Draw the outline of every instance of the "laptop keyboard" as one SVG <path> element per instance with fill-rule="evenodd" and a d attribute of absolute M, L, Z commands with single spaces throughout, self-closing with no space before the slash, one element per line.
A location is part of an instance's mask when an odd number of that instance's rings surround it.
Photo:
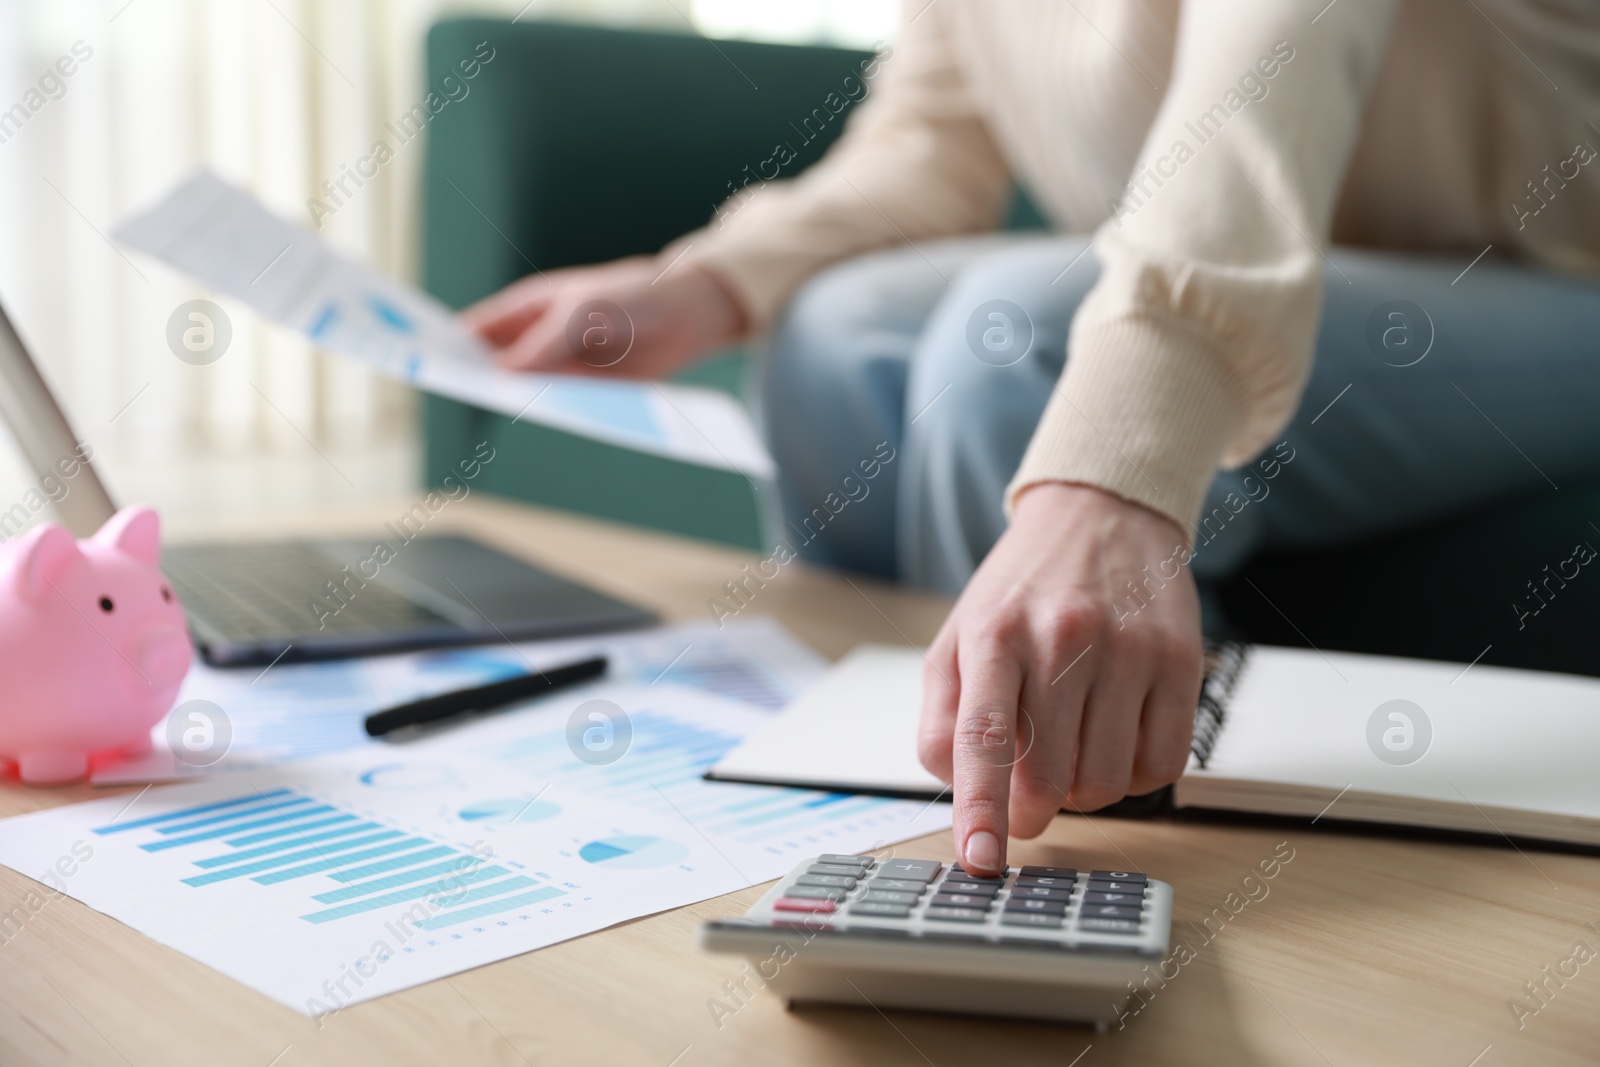
<path fill-rule="evenodd" d="M 177 546 L 164 551 L 162 567 L 188 611 L 236 642 L 293 638 L 300 635 L 326 636 L 424 628 L 455 628 L 451 621 L 375 581 L 349 581 L 336 598 L 325 583 L 345 579 L 340 564 L 308 542 Z"/>

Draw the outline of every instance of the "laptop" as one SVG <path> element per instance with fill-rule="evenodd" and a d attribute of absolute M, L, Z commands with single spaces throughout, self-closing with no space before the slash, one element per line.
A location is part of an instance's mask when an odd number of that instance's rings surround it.
<path fill-rule="evenodd" d="M 424 535 L 401 517 L 370 537 L 164 546 L 161 566 L 185 608 L 192 636 L 204 661 L 216 666 L 237 666 L 358 656 L 423 648 L 573 636 L 641 627 L 658 621 L 652 613 L 513 558 L 468 537 Z M 34 472 L 52 471 L 61 457 L 79 454 L 79 441 L 6 313 L 0 305 L 0 410 Z M 94 533 L 117 507 L 87 459 L 55 505 L 64 523 L 80 538 Z"/>

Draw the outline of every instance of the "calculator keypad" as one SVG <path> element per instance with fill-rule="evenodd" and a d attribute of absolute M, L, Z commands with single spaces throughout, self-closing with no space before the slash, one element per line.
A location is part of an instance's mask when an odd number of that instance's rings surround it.
<path fill-rule="evenodd" d="M 1174 894 L 1171 886 L 1133 871 L 1036 866 L 1010 867 L 998 877 L 980 877 L 939 861 L 825 854 L 800 863 L 739 917 L 704 923 L 700 943 L 710 951 L 740 954 L 762 970 L 764 986 L 793 1005 L 817 1002 L 860 1006 L 865 995 L 876 1008 L 907 1008 L 1093 1023 L 1103 1029 L 1117 1020 L 1154 964 L 1169 955 Z M 770 962 L 783 945 L 794 953 L 774 973 Z M 820 877 L 849 884 L 809 884 Z"/>
<path fill-rule="evenodd" d="M 1139 872 L 1102 870 L 1083 872 L 1070 868 L 1043 866 L 1010 867 L 1000 877 L 981 877 L 933 860 L 894 859 L 879 861 L 867 856 L 823 855 L 781 881 L 771 905 L 775 921 L 824 923 L 844 929 L 961 940 L 1066 944 L 1085 934 L 1092 943 L 1103 945 L 1139 937 L 1150 917 L 1149 879 Z"/>

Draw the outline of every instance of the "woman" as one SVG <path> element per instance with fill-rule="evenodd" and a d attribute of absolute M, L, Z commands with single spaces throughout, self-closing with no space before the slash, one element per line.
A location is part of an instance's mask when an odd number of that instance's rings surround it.
<path fill-rule="evenodd" d="M 1600 377 L 1591 354 L 1600 331 L 1600 297 L 1592 283 L 1551 273 L 1600 274 L 1600 56 L 1600 12 L 1584 0 L 1333 0 L 909 0 L 900 40 L 876 59 L 872 93 L 824 160 L 799 178 L 749 187 L 702 230 L 654 256 L 530 277 L 466 312 L 508 366 L 532 370 L 585 370 L 566 340 L 568 316 L 593 299 L 617 303 L 633 321 L 633 350 L 611 373 L 660 376 L 742 336 L 765 332 L 764 416 L 788 517 L 797 527 L 881 441 L 895 448 L 893 486 L 843 513 L 806 548 L 811 558 L 956 593 L 960 599 L 927 655 L 921 758 L 954 786 L 957 849 L 971 871 L 1002 868 L 1007 834 L 1037 835 L 1062 805 L 1086 810 L 1175 781 L 1185 766 L 1200 672 L 1200 583 L 1226 576 L 1258 550 L 1336 544 L 1600 468 Z M 1015 178 L 1045 209 L 1054 236 L 995 235 Z"/>

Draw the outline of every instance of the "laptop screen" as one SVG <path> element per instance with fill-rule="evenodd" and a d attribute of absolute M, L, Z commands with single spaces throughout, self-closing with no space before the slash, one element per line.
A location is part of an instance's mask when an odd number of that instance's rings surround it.
<path fill-rule="evenodd" d="M 117 509 L 89 460 L 92 451 L 77 437 L 4 309 L 0 305 L 0 414 L 8 425 L 29 467 L 45 486 L 61 483 L 63 473 L 72 470 L 65 493 L 46 492 L 63 523 L 79 538 L 93 534 Z M 0 533 L 11 527 L 5 516 L 0 514 Z"/>

